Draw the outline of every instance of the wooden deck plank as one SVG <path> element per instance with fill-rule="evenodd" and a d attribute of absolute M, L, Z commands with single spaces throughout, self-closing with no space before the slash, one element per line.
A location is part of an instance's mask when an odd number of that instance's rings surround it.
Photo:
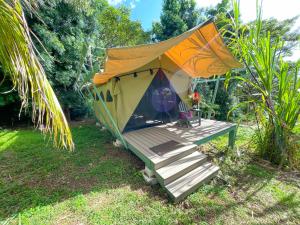
<path fill-rule="evenodd" d="M 129 143 L 135 147 L 137 149 L 141 151 L 141 153 L 145 155 L 146 157 L 151 158 L 154 153 L 146 146 L 144 145 L 142 141 L 138 140 L 135 138 L 134 137 L 134 136 L 127 135 L 123 137 L 125 138 L 124 139 Z"/>
<path fill-rule="evenodd" d="M 143 142 L 143 145 L 148 148 L 150 148 L 154 146 L 155 146 L 157 141 L 152 139 L 150 139 L 144 136 L 141 131 L 140 132 L 132 134 L 130 134 L 128 135 L 130 139 L 141 142 Z"/>
<path fill-rule="evenodd" d="M 155 131 L 160 135 L 165 136 L 167 138 L 179 141 L 180 142 L 186 142 L 186 140 L 181 138 L 181 137 L 177 135 L 179 134 L 176 134 L 173 132 L 167 129 L 159 127 L 156 127 Z"/>
<path fill-rule="evenodd" d="M 135 136 L 136 139 L 141 138 L 145 139 L 146 137 L 146 142 L 147 144 L 148 142 L 149 146 L 147 147 L 152 147 L 159 144 L 163 143 L 170 140 L 169 137 L 163 136 L 158 135 L 158 132 L 159 133 L 157 129 L 150 129 L 153 128 L 157 128 L 155 127 L 150 127 L 152 128 L 147 128 L 134 131 L 129 132 L 124 134 L 124 136 Z M 149 136 L 150 136 L 152 140 L 151 140 L 150 144 L 149 143 Z"/>
<path fill-rule="evenodd" d="M 219 132 L 232 126 L 232 124 L 224 122 L 218 121 L 203 120 L 203 121 L 200 127 L 196 122 L 197 127 L 193 122 L 193 127 L 189 128 L 180 128 L 173 124 L 167 124 L 164 128 L 170 132 L 175 133 L 177 136 L 190 142 L 195 142 L 201 139 L 209 136 Z"/>
<path fill-rule="evenodd" d="M 159 125 L 152 127 L 131 131 L 123 134 L 125 140 L 132 145 L 148 158 L 155 164 L 161 162 L 166 159 L 180 153 L 180 149 L 170 153 L 163 156 L 160 156 L 149 149 L 155 146 L 162 144 L 169 141 L 173 140 L 185 145 L 190 148 L 199 144 L 205 143 L 213 138 L 224 134 L 228 132 L 231 128 L 235 128 L 236 125 L 231 123 L 220 121 L 202 119 L 201 125 L 199 126 L 197 121 L 192 122 L 192 127 L 179 127 L 175 122 Z M 185 147 L 181 150 L 184 151 Z"/>
<path fill-rule="evenodd" d="M 160 131 L 159 133 L 158 131 L 153 129 L 145 130 L 142 129 L 139 133 L 140 134 L 149 140 L 151 140 L 153 143 L 154 144 L 148 147 L 151 147 L 164 143 L 171 140 L 169 139 L 171 138 L 167 137 L 163 136 L 165 135 L 160 135 Z"/>

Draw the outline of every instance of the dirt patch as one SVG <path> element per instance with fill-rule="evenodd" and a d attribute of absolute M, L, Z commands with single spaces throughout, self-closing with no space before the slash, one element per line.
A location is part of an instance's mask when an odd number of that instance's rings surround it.
<path fill-rule="evenodd" d="M 116 158 L 121 159 L 127 162 L 131 162 L 131 163 L 135 168 L 139 170 L 143 169 L 145 165 L 143 161 L 141 160 L 136 156 L 130 152 L 130 151 L 123 148 L 119 148 L 115 147 L 111 144 L 107 144 L 106 143 L 105 148 L 107 151 L 107 153 L 100 159 L 105 160 Z"/>
<path fill-rule="evenodd" d="M 252 164 L 253 163 L 262 167 L 268 171 L 273 172 L 271 173 L 276 173 L 276 177 L 278 180 L 293 184 L 300 188 L 300 171 L 295 170 L 291 171 L 284 171 L 277 167 L 273 165 L 268 161 L 262 159 L 256 158 L 258 159 L 253 160 Z"/>

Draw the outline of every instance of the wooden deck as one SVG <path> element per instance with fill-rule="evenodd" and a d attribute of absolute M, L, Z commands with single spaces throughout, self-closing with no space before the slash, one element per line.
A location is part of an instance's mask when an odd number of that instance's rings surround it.
<path fill-rule="evenodd" d="M 149 160 L 145 162 L 150 168 L 169 158 L 173 157 L 179 153 L 179 152 L 186 151 L 211 140 L 219 136 L 229 133 L 229 144 L 232 145 L 234 144 L 234 136 L 236 125 L 231 123 L 219 121 L 202 119 L 200 127 L 198 124 L 198 121 L 192 122 L 192 127 L 182 127 L 178 126 L 175 122 L 157 126 L 141 129 L 125 133 L 122 135 L 130 147 L 132 147 Z M 172 140 L 179 142 L 184 146 L 174 150 L 162 156 L 160 156 L 152 151 L 151 148 L 158 145 L 165 143 Z"/>
<path fill-rule="evenodd" d="M 155 179 L 165 188 L 171 198 L 175 201 L 179 201 L 195 190 L 204 182 L 208 181 L 217 174 L 219 167 L 207 161 L 207 156 L 197 150 L 197 146 L 227 133 L 229 134 L 229 145 L 233 146 L 235 137 L 236 125 L 231 123 L 203 119 L 199 127 L 198 121 L 192 122 L 192 127 L 183 127 L 179 126 L 175 123 L 171 123 L 137 130 L 129 132 L 123 134 L 123 137 L 126 142 L 127 147 L 145 162 L 146 168 L 144 172 L 150 171 L 151 175 L 145 177 L 146 180 Z"/>

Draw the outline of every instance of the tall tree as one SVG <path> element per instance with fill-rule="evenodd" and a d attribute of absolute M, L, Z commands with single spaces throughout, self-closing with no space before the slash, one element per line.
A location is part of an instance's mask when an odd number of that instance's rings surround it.
<path fill-rule="evenodd" d="M 98 22 L 95 17 L 97 12 L 105 5 L 108 4 L 104 1 L 89 1 L 93 6 L 94 10 L 87 9 L 85 10 L 78 10 L 76 5 L 63 1 L 50 1 L 41 6 L 38 11 L 38 15 L 42 20 L 34 16 L 29 19 L 29 25 L 42 44 L 43 45 L 36 43 L 39 49 L 41 61 L 46 71 L 47 76 L 59 99 L 63 107 L 66 117 L 70 120 L 70 111 L 75 110 L 77 111 L 86 109 L 84 99 L 82 98 L 74 87 L 77 80 L 79 70 L 81 70 L 80 65 L 82 50 L 87 42 L 94 42 L 99 35 Z"/>
<path fill-rule="evenodd" d="M 130 18 L 130 14 L 131 12 L 129 8 L 122 6 L 118 8 L 112 6 L 108 6 L 99 14 L 98 18 L 100 26 L 100 34 L 99 39 L 103 44 L 104 47 L 109 48 L 119 46 L 129 46 L 139 44 L 144 44 L 150 40 L 149 33 L 145 32 L 142 27 L 140 21 L 132 21 Z"/>
<path fill-rule="evenodd" d="M 142 24 L 138 21 L 134 21 L 130 19 L 130 14 L 131 12 L 129 8 L 122 6 L 117 8 L 110 5 L 104 0 L 100 0 L 104 2 L 103 6 L 98 11 L 94 18 L 96 19 L 98 24 L 96 37 L 93 42 L 89 41 L 86 44 L 83 49 L 82 54 L 81 66 L 83 70 L 78 77 L 76 86 L 81 87 L 88 81 L 91 79 L 95 72 L 99 72 L 100 69 L 103 65 L 105 58 L 105 53 L 104 49 L 108 48 L 126 46 L 130 46 L 140 44 L 144 44 L 150 41 L 150 34 L 142 29 Z"/>
<path fill-rule="evenodd" d="M 199 12 L 196 9 L 196 4 L 195 0 L 164 0 L 162 12 L 160 18 L 160 22 L 153 23 L 152 31 L 153 35 L 153 39 L 156 41 L 162 41 L 167 39 L 178 35 L 188 30 L 197 25 L 199 16 Z"/>
<path fill-rule="evenodd" d="M 213 7 L 213 6 L 210 7 L 205 9 L 204 12 L 205 16 L 208 18 L 213 17 L 217 17 L 221 14 L 226 13 L 224 14 L 230 13 L 230 0 L 222 0 L 222 1 L 217 4 L 217 5 Z"/>
<path fill-rule="evenodd" d="M 272 43 L 275 43 L 279 38 L 283 41 L 285 42 L 283 47 L 284 48 L 280 49 L 280 54 L 283 56 L 290 56 L 297 45 L 299 45 L 300 36 L 300 32 L 299 29 L 293 29 L 294 26 L 296 22 L 299 17 L 295 17 L 280 21 L 276 20 L 278 19 L 272 18 L 262 21 L 262 26 L 261 35 L 265 35 L 269 32 L 271 36 Z"/>

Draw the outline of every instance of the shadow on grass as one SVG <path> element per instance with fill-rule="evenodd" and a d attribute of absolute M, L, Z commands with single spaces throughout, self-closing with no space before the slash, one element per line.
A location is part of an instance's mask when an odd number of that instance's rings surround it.
<path fill-rule="evenodd" d="M 72 129 L 76 148 L 74 152 L 53 149 L 51 141 L 44 140 L 40 133 L 31 130 L 9 131 L 0 132 L 0 143 L 4 143 L 0 148 L 0 221 L 31 208 L 52 204 L 82 194 L 90 192 L 102 192 L 120 187 L 129 186 L 132 190 L 140 189 L 152 196 L 156 195 L 156 198 L 160 198 L 157 194 L 157 188 L 153 188 L 146 186 L 139 171 L 143 167 L 143 163 L 126 150 L 114 148 L 111 144 L 112 138 L 108 132 L 104 132 L 93 126 L 80 126 Z"/>
<path fill-rule="evenodd" d="M 227 217 L 235 217 L 234 223 L 240 223 L 235 220 L 237 218 L 244 218 L 244 222 L 263 224 L 275 224 L 295 221 L 299 221 L 300 203 L 299 189 L 294 186 L 295 189 L 288 191 L 284 190 L 276 195 L 273 189 L 277 189 L 278 182 L 276 173 L 267 170 L 251 162 L 238 169 L 234 165 L 230 166 L 227 165 L 226 172 L 236 179 L 229 187 L 223 184 L 209 185 L 200 189 L 200 191 L 188 198 L 190 204 L 189 208 L 196 208 L 198 217 L 195 221 L 206 221 L 210 224 L 224 219 L 223 215 L 227 215 Z M 202 201 L 198 200 L 202 197 Z"/>

